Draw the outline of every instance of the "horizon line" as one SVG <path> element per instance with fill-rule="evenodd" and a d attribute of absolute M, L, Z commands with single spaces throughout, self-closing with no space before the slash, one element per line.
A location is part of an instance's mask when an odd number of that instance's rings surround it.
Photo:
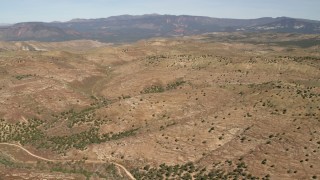
<path fill-rule="evenodd" d="M 259 19 L 266 18 L 274 18 L 272 19 L 281 18 L 288 18 L 304 20 L 320 21 L 320 20 L 311 19 L 294 17 L 286 16 L 268 16 L 252 18 L 240 18 L 220 17 L 214 17 L 202 15 L 198 15 L 180 14 L 165 14 L 153 13 L 150 13 L 146 14 L 122 14 L 104 17 L 84 18 L 81 17 L 77 18 L 72 18 L 68 20 L 64 20 L 44 21 L 33 20 L 27 21 L 22 21 L 11 23 L 1 23 L 0 21 L 0 26 L 8 26 L 16 24 L 25 23 L 65 23 L 77 20 L 89 20 L 106 19 L 114 17 L 127 16 L 184 16 L 201 17 L 205 17 L 219 19 L 226 19 L 245 20 Z"/>

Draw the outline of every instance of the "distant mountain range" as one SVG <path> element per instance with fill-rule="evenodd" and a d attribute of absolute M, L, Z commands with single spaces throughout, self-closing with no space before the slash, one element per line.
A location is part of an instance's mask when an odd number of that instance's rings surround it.
<path fill-rule="evenodd" d="M 5 23 L 0 23 L 0 26 L 9 26 L 11 24 Z"/>
<path fill-rule="evenodd" d="M 5 41 L 25 41 L 29 40 L 42 41 L 60 41 L 86 39 L 97 40 L 103 42 L 110 42 L 114 43 L 121 42 L 130 42 L 142 39 L 157 37 L 171 37 L 189 35 L 194 35 L 212 32 L 277 32 L 296 33 L 315 34 L 320 33 L 320 21 L 284 17 L 272 18 L 268 17 L 255 19 L 233 19 L 215 18 L 199 16 L 194 16 L 180 15 L 182 16 L 150 14 L 150 15 L 133 16 L 129 15 L 114 16 L 109 18 L 91 19 L 76 19 L 66 22 L 53 22 L 49 23 L 39 22 L 27 22 L 10 25 L 0 26 L 0 40 Z"/>

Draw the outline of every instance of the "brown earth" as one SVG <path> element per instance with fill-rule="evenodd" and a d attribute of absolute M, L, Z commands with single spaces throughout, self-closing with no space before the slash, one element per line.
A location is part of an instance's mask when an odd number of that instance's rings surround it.
<path fill-rule="evenodd" d="M 18 141 L 35 154 L 50 159 L 96 160 L 110 162 L 118 162 L 133 173 L 138 180 L 142 177 L 141 172 L 151 172 L 142 169 L 148 164 L 155 168 L 164 163 L 169 166 L 191 162 L 197 167 L 206 167 L 205 173 L 218 167 L 213 165 L 220 162 L 219 168 L 228 171 L 223 163 L 231 161 L 235 164 L 240 161 L 247 165 L 247 170 L 252 176 L 268 179 L 317 179 L 320 173 L 319 153 L 320 147 L 320 45 L 306 48 L 300 47 L 296 40 L 315 38 L 310 35 L 271 34 L 238 34 L 216 33 L 199 36 L 170 39 L 152 39 L 131 44 L 113 46 L 94 42 L 67 42 L 64 49 L 60 48 L 61 44 L 53 43 L 24 42 L 24 45 L 36 46 L 46 51 L 22 51 L 19 44 L 2 42 L 0 54 L 0 94 L 1 142 L 15 143 Z M 0 147 L 4 153 L 0 156 L 0 170 L 6 169 L 6 173 L 0 173 L 1 177 L 38 178 L 58 177 L 61 179 L 87 177 L 94 179 L 100 175 L 96 172 L 86 176 L 82 173 L 67 173 L 48 165 L 46 169 L 37 169 L 37 166 L 23 167 L 14 164 L 16 160 L 21 164 L 34 160 L 13 147 Z M 17 130 L 26 140 L 28 132 L 38 135 L 25 142 L 18 137 L 10 136 L 9 123 L 16 130 L 19 122 L 25 124 L 28 130 Z M 102 139 L 103 134 L 109 134 L 110 139 L 98 141 L 89 139 L 95 135 L 82 135 L 96 127 L 98 136 Z M 39 119 L 42 123 L 32 130 L 31 118 Z M 84 137 L 79 142 L 75 139 L 67 140 L 77 135 Z M 49 138 L 65 138 L 65 144 Z M 112 178 L 120 177 L 123 173 L 116 172 Z M 271 35 L 278 43 L 267 41 Z M 292 40 L 292 44 L 282 44 L 279 42 Z M 91 172 L 90 168 L 83 164 L 80 166 Z M 178 179 L 183 177 L 170 175 L 166 176 Z M 86 143 L 84 149 L 76 144 Z M 64 147 L 67 143 L 73 144 L 71 148 Z M 13 165 L 7 162 L 6 158 L 12 159 Z M 188 174 L 195 175 L 197 171 L 192 171 Z M 112 170 L 100 172 L 108 174 Z M 235 178 L 230 174 L 229 179 Z"/>

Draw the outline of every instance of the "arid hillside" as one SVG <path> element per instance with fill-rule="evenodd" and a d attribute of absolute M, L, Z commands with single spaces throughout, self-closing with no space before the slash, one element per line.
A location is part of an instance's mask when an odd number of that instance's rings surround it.
<path fill-rule="evenodd" d="M 0 179 L 176 179 L 320 179 L 320 47 L 318 35 L 260 33 L 212 33 L 203 35 L 165 39 L 159 38 L 144 40 L 135 43 L 118 45 L 105 44 L 94 41 L 72 41 L 56 43 L 34 42 L 0 42 Z"/>

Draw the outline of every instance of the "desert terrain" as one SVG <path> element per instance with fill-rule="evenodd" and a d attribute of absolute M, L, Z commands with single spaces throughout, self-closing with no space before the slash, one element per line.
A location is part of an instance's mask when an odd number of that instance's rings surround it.
<path fill-rule="evenodd" d="M 320 179 L 320 36 L 285 33 L 209 33 L 201 35 L 172 38 L 155 38 L 127 44 L 108 44 L 95 41 L 83 40 L 60 42 L 0 42 L 0 179 L 178 179 Z"/>

